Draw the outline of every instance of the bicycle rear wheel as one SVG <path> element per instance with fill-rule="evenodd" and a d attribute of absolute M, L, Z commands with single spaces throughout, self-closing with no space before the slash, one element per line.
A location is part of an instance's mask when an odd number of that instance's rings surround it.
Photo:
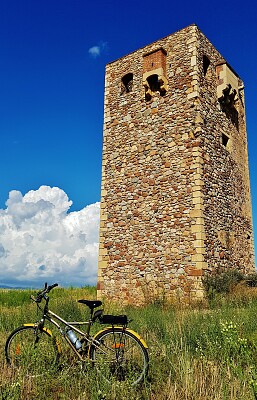
<path fill-rule="evenodd" d="M 147 376 L 149 360 L 147 350 L 137 336 L 123 328 L 115 327 L 113 328 L 108 328 L 96 335 L 94 339 L 95 344 L 91 346 L 89 354 L 91 360 L 99 373 L 106 381 L 111 382 L 114 380 L 119 381 L 126 381 L 132 386 L 136 385 Z"/>
<path fill-rule="evenodd" d="M 58 362 L 60 354 L 55 340 L 47 330 L 39 330 L 32 326 L 21 326 L 12 332 L 6 341 L 5 350 L 6 362 L 13 367 L 23 369 L 28 375 L 39 375 L 47 371 L 55 369 Z"/>

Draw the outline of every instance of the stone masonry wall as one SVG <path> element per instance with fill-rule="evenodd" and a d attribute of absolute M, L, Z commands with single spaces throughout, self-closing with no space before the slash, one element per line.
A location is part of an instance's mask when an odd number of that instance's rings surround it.
<path fill-rule="evenodd" d="M 228 108 L 223 108 L 217 98 L 217 86 L 220 82 L 218 74 L 222 60 L 221 56 L 201 32 L 199 32 L 198 51 L 198 67 L 201 72 L 201 63 L 203 55 L 207 56 L 211 62 L 205 77 L 201 73 L 200 92 L 201 114 L 202 122 L 200 126 L 201 130 L 201 143 L 205 160 L 203 166 L 205 231 L 206 235 L 206 259 L 208 263 L 208 269 L 213 271 L 236 268 L 244 273 L 254 272 L 254 258 L 251 203 L 248 158 L 243 83 L 236 73 L 232 70 L 234 80 L 233 85 L 238 88 L 232 113 L 237 113 L 237 119 L 233 118 Z M 228 137 L 228 144 L 224 144 L 221 136 Z M 223 66 L 225 61 L 223 58 Z"/>
<path fill-rule="evenodd" d="M 223 266 L 253 269 L 253 259 L 251 213 L 246 137 L 243 106 L 239 106 L 239 130 L 232 124 L 231 119 L 220 110 L 217 101 L 217 81 L 215 65 L 223 59 L 194 24 L 184 29 L 132 53 L 106 66 L 104 129 L 98 283 L 98 298 L 107 297 L 121 302 L 142 304 L 159 298 L 180 299 L 187 300 L 203 297 L 202 278 L 205 271 Z M 160 77 L 161 85 L 165 80 L 165 92 L 153 91 L 151 99 L 145 96 L 143 81 L 145 55 L 156 52 L 166 59 L 165 77 Z M 128 73 L 133 74 L 133 81 L 127 91 L 121 91 L 121 79 Z M 225 148 L 221 140 L 223 130 L 233 136 L 231 149 Z M 203 71 L 203 52 L 211 61 L 207 71 Z M 243 259 L 243 252 L 248 248 L 249 260 Z"/>

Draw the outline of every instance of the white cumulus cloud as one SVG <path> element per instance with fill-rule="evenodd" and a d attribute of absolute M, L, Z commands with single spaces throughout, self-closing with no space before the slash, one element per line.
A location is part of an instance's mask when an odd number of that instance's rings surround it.
<path fill-rule="evenodd" d="M 96 283 L 98 251 L 99 217 L 99 203 L 89 205 L 79 211 L 68 212 L 72 203 L 65 192 L 57 187 L 42 186 L 37 190 L 31 190 L 23 196 L 19 191 L 14 190 L 9 193 L 9 197 L 6 203 L 6 209 L 0 209 L 0 283 L 19 285 L 41 285 L 46 281 L 50 283 L 57 282 L 62 285 L 70 285 L 79 286 Z"/>

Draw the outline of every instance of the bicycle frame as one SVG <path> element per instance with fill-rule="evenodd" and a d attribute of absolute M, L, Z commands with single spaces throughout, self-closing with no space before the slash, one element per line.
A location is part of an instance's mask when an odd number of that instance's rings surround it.
<path fill-rule="evenodd" d="M 81 336 L 80 340 L 87 341 L 88 350 L 92 344 L 98 348 L 100 344 L 93 336 L 90 336 L 90 329 L 94 322 L 91 317 L 88 321 L 77 322 L 79 321 L 67 321 L 48 309 L 48 304 L 49 298 L 47 298 L 44 310 L 37 304 L 38 308 L 43 311 L 43 315 L 41 319 L 38 323 L 34 324 L 23 324 L 26 325 L 34 326 L 36 325 L 39 330 L 46 330 L 49 335 L 53 336 L 53 335 L 50 329 L 44 326 L 46 320 L 48 321 L 56 327 L 61 335 L 65 340 L 80 360 L 83 361 L 87 358 L 88 352 L 86 355 L 82 353 L 82 354 L 77 350 L 68 337 L 68 336 L 57 321 L 59 321 L 65 326 L 70 328 Z M 148 348 L 146 343 L 137 332 L 126 327 L 123 327 L 124 332 L 127 331 L 137 337 L 142 344 L 144 348 Z M 87 330 L 86 332 L 76 327 L 76 326 L 80 325 L 87 325 Z M 109 326 L 96 333 L 96 335 L 110 328 L 118 328 L 115 326 Z M 56 342 L 59 351 L 61 354 L 61 346 L 59 342 Z M 100 351 L 105 352 L 102 347 Z"/>
<path fill-rule="evenodd" d="M 90 336 L 90 330 L 93 323 L 92 317 L 87 321 L 78 322 L 76 321 L 67 321 L 48 309 L 49 298 L 46 298 L 46 303 L 43 310 L 37 303 L 38 308 L 44 313 L 40 321 L 34 324 L 23 324 L 25 325 L 36 326 L 40 330 L 47 330 L 48 334 L 52 336 L 53 335 L 50 329 L 44 326 L 46 320 L 48 321 L 56 327 L 61 335 L 69 345 L 80 360 L 84 360 L 84 355 L 79 353 L 68 337 L 65 331 L 57 321 L 68 327 L 80 335 L 83 341 L 88 341 L 87 345 L 91 345 L 94 342 L 94 345 L 97 346 L 97 342 L 95 342 L 94 337 Z M 86 332 L 78 328 L 79 325 L 87 325 L 87 329 Z M 58 349 L 61 351 L 61 347 L 59 342 L 57 342 Z"/>

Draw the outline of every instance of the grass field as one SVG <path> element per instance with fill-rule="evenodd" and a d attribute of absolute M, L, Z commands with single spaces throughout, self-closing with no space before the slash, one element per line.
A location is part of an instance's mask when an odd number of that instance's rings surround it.
<path fill-rule="evenodd" d="M 122 309 L 110 304 L 105 304 L 105 313 L 125 313 L 133 320 L 129 326 L 139 333 L 149 345 L 150 368 L 148 379 L 141 385 L 132 389 L 123 383 L 110 386 L 102 382 L 90 364 L 81 369 L 80 365 L 71 365 L 61 371 L 28 378 L 22 371 L 15 373 L 6 366 L 4 358 L 4 345 L 7 337 L 12 330 L 24 323 L 35 322 L 38 318 L 35 304 L 29 298 L 32 291 L 26 290 L 0 290 L 0 337 L 1 353 L 0 400 L 55 400 L 59 399 L 80 400 L 134 400 L 139 399 L 164 400 L 247 400 L 256 399 L 257 387 L 257 298 L 256 289 L 247 289 L 241 287 L 231 295 L 217 298 L 210 304 L 202 304 L 197 307 L 177 307 L 165 304 L 150 304 L 142 309 L 129 307 Z M 58 288 L 51 291 L 50 308 L 65 318 L 85 320 L 88 315 L 86 307 L 76 302 L 79 298 L 95 299 L 95 288 L 69 289 Z M 94 329 L 99 330 L 102 326 L 95 324 Z"/>

